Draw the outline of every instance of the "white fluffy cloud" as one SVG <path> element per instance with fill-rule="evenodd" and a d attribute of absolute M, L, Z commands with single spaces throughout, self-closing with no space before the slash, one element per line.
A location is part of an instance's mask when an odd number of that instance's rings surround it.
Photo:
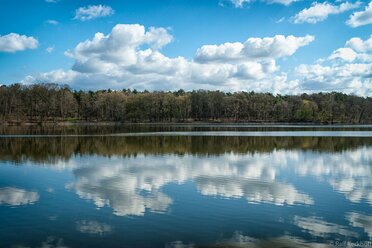
<path fill-rule="evenodd" d="M 346 23 L 350 26 L 353 27 L 357 27 L 365 25 L 370 24 L 372 23 L 372 1 L 371 1 L 368 6 L 366 6 L 364 10 L 353 13 L 347 21 Z"/>
<path fill-rule="evenodd" d="M 348 94 L 355 93 L 359 95 L 371 95 L 372 85 L 371 75 L 372 68 L 372 64 L 354 63 L 343 64 L 321 65 L 322 64 L 307 65 L 301 64 L 295 69 L 297 76 L 301 78 L 302 82 L 302 89 L 306 91 L 341 91 Z"/>
<path fill-rule="evenodd" d="M 274 3 L 286 5 L 290 5 L 291 3 L 300 1 L 302 0 L 266 0 L 267 3 L 272 4 Z"/>
<path fill-rule="evenodd" d="M 74 80 L 76 80 L 79 74 L 74 71 L 70 70 L 65 71 L 63 70 L 54 70 L 49 72 L 43 73 L 39 73 L 36 78 L 32 76 L 28 76 L 24 79 L 22 83 L 26 84 L 30 84 L 35 82 L 35 81 L 43 83 L 53 82 L 57 83 L 58 82 L 62 82 L 68 84 L 73 84 Z"/>
<path fill-rule="evenodd" d="M 360 6 L 360 2 L 352 3 L 346 2 L 342 3 L 339 5 L 334 5 L 327 2 L 320 3 L 316 2 L 314 2 L 311 7 L 302 10 L 297 14 L 293 17 L 293 22 L 297 24 L 302 23 L 309 23 L 314 24 L 318 22 L 323 21 L 328 18 L 329 15 L 334 14 L 339 14 L 356 8 Z"/>
<path fill-rule="evenodd" d="M 361 39 L 357 37 L 352 38 L 346 42 L 345 47 L 335 50 L 329 57 L 330 60 L 336 59 L 340 59 L 345 61 L 350 62 L 358 60 L 364 62 L 372 62 L 372 36 L 370 36 L 370 38 L 364 41 Z"/>
<path fill-rule="evenodd" d="M 365 41 L 357 37 L 352 38 L 346 42 L 346 46 L 351 48 L 355 50 L 357 52 L 372 52 L 372 36 L 371 34 L 370 38 Z"/>
<path fill-rule="evenodd" d="M 272 37 L 258 38 L 249 38 L 244 42 L 228 42 L 217 45 L 204 45 L 197 50 L 193 59 L 187 59 L 181 56 L 175 57 L 168 57 L 160 50 L 174 39 L 166 28 L 146 28 L 138 24 L 117 24 L 109 34 L 96 33 L 93 38 L 79 43 L 75 48 L 64 53 L 75 61 L 70 70 L 58 70 L 27 76 L 21 83 L 28 84 L 38 82 L 64 83 L 78 88 L 89 89 L 110 88 L 114 89 L 133 88 L 140 90 L 176 90 L 181 88 L 187 90 L 203 88 L 207 90 L 242 91 L 254 90 L 258 92 L 268 92 L 284 94 L 296 94 L 302 92 L 338 91 L 366 96 L 372 95 L 372 81 L 371 77 L 372 57 L 372 38 L 364 40 L 358 37 L 354 37 L 346 42 L 345 46 L 336 50 L 320 63 L 310 64 L 301 64 L 288 72 L 281 72 L 277 61 L 282 62 L 284 58 L 291 56 L 299 49 L 311 43 L 315 38 L 310 35 L 301 37 L 277 35 Z"/>
<path fill-rule="evenodd" d="M 117 24 L 109 34 L 96 33 L 93 39 L 79 43 L 75 48 L 64 53 L 75 61 L 70 71 L 58 70 L 27 77 L 22 83 L 43 82 L 51 82 L 66 83 L 84 88 L 94 88 L 107 87 L 116 88 L 159 89 L 170 90 L 182 88 L 187 89 L 203 88 L 208 89 L 218 88 L 228 90 L 245 90 L 254 89 L 260 91 L 270 91 L 281 92 L 289 90 L 293 85 L 284 83 L 287 79 L 285 74 L 278 72 L 279 68 L 276 64 L 276 59 L 292 55 L 301 47 L 309 44 L 315 38 L 311 35 L 300 37 L 279 35 L 265 38 L 251 38 L 243 43 L 238 42 L 212 46 L 204 46 L 198 49 L 194 60 L 189 60 L 183 57 L 168 57 L 161 52 L 161 48 L 170 43 L 174 39 L 166 28 L 156 28 L 152 27 L 146 30 L 144 26 L 136 24 L 129 25 L 123 24 Z"/>
<path fill-rule="evenodd" d="M 301 64 L 295 68 L 295 74 L 301 81 L 301 89 L 305 91 L 314 91 L 313 88 L 317 91 L 342 91 L 346 93 L 352 93 L 365 96 L 372 95 L 372 42 L 372 37 L 364 41 L 358 37 L 354 37 L 346 42 L 345 47 L 335 50 L 328 58 L 324 64 L 324 62 L 310 65 Z"/>
<path fill-rule="evenodd" d="M 22 51 L 28 49 L 36 49 L 38 46 L 38 40 L 33 37 L 32 36 L 28 37 L 25 35 L 20 35 L 16 33 L 12 33 L 2 36 L 0 34 L 0 52 L 13 52 Z"/>
<path fill-rule="evenodd" d="M 239 61 L 253 61 L 280 58 L 293 55 L 300 47 L 307 45 L 314 40 L 314 37 L 309 35 L 302 37 L 275 35 L 277 36 L 262 38 L 250 38 L 243 43 L 238 42 L 232 43 L 226 43 L 219 45 L 207 45 L 203 46 L 196 51 L 195 61 L 202 63 L 214 62 Z"/>
<path fill-rule="evenodd" d="M 300 1 L 302 0 L 260 0 L 268 4 L 276 4 L 289 5 L 294 2 Z M 242 8 L 247 2 L 247 4 L 253 2 L 257 0 L 230 0 L 234 7 L 235 6 L 237 8 Z"/>
<path fill-rule="evenodd" d="M 349 62 L 353 61 L 357 58 L 357 54 L 353 49 L 349 48 L 340 48 L 336 50 L 329 56 L 329 59 L 335 59 L 339 58 Z"/>
<path fill-rule="evenodd" d="M 144 27 L 137 24 L 129 25 L 117 24 L 109 35 L 105 35 L 101 33 L 96 33 L 93 39 L 79 43 L 73 51 L 66 52 L 66 55 L 75 59 L 75 64 L 73 68 L 75 71 L 84 72 L 97 72 L 97 70 L 104 72 L 108 70 L 117 69 L 124 66 L 133 66 L 137 64 L 157 62 L 166 58 L 156 51 L 158 49 L 172 41 L 172 36 L 168 33 L 166 29 L 160 28 L 151 28 L 146 32 Z M 146 45 L 152 48 L 140 51 L 139 52 L 138 47 Z"/>
<path fill-rule="evenodd" d="M 0 205 L 4 204 L 5 205 L 18 206 L 23 205 L 32 204 L 39 200 L 39 195 L 37 192 L 27 191 L 26 190 L 12 187 L 8 187 L 4 188 L 0 188 Z"/>
<path fill-rule="evenodd" d="M 85 7 L 81 7 L 76 10 L 74 19 L 79 19 L 77 20 L 85 21 L 95 19 L 101 17 L 109 16 L 114 14 L 114 10 L 109 6 L 101 5 L 92 5 Z"/>

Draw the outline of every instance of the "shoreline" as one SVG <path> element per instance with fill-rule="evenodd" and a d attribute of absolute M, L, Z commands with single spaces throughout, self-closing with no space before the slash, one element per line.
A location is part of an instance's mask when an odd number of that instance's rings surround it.
<path fill-rule="evenodd" d="M 0 122 L 0 127 L 33 127 L 37 126 L 41 127 L 46 126 L 61 126 L 59 127 L 68 126 L 112 126 L 135 125 L 222 125 L 220 126 L 228 125 L 241 126 L 245 125 L 250 126 L 326 126 L 367 126 L 372 126 L 372 123 L 330 123 L 308 122 L 268 122 L 262 121 L 248 122 L 218 121 L 194 121 L 172 122 L 123 122 L 101 121 L 61 121 L 29 122 L 9 121 Z"/>

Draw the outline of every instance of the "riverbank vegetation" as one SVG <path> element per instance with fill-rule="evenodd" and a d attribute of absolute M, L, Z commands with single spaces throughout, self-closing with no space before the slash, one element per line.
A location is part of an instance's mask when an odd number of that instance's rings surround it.
<path fill-rule="evenodd" d="M 36 123 L 68 121 L 73 122 L 85 121 L 90 122 L 189 122 L 197 121 L 222 122 L 238 122 L 293 123 L 298 122 L 321 123 L 342 123 L 361 124 L 372 123 L 372 98 L 345 94 L 336 92 L 293 95 L 275 95 L 268 93 L 242 92 L 229 93 L 218 91 L 199 90 L 186 92 L 182 90 L 171 92 L 156 91 L 152 92 L 131 90 L 119 90 L 77 91 L 65 86 L 54 84 L 38 84 L 26 86 L 17 84 L 0 86 L 0 119 L 2 123 L 20 123 L 27 122 Z"/>

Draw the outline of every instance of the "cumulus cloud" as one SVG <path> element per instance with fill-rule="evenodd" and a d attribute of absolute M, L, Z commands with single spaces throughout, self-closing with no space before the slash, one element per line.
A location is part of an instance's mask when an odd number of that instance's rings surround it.
<path fill-rule="evenodd" d="M 237 42 L 233 43 L 226 43 L 219 45 L 207 45 L 203 46 L 196 51 L 195 61 L 202 63 L 215 62 L 237 61 L 275 59 L 293 55 L 300 47 L 307 45 L 314 40 L 314 37 L 309 35 L 302 37 L 277 35 L 273 37 L 259 38 L 250 38 L 244 43 Z"/>
<path fill-rule="evenodd" d="M 311 65 L 306 65 L 302 64 L 296 67 L 296 75 L 302 78 L 302 89 L 310 92 L 319 91 L 341 91 L 348 94 L 355 93 L 359 95 L 371 95 L 372 83 L 371 78 L 372 64 L 352 63 L 337 65 L 329 65 L 331 66 L 317 64 Z"/>
<path fill-rule="evenodd" d="M 75 61 L 70 70 L 57 70 L 28 76 L 21 82 L 25 84 L 36 83 L 65 83 L 78 88 L 93 89 L 109 87 L 113 89 L 128 88 L 135 88 L 139 90 L 176 90 L 181 88 L 188 90 L 203 88 L 209 90 L 217 89 L 228 91 L 254 90 L 258 92 L 268 92 L 284 94 L 296 94 L 301 92 L 338 91 L 366 96 L 372 95 L 371 63 L 372 59 L 371 48 L 372 38 L 365 40 L 355 37 L 346 42 L 345 46 L 336 50 L 326 58 L 314 64 L 301 64 L 288 72 L 281 72 L 277 61 L 293 55 L 298 49 L 311 43 L 315 38 L 310 35 L 301 37 L 277 35 L 273 37 L 257 38 L 249 38 L 244 42 L 228 42 L 217 45 L 205 45 L 196 50 L 194 59 L 190 60 L 183 57 L 168 57 L 161 52 L 162 48 L 171 42 L 173 38 L 168 29 L 151 27 L 147 29 L 142 25 L 134 24 L 117 24 L 109 34 L 96 33 L 93 38 L 79 43 L 74 49 L 69 50 L 64 53 Z"/>
<path fill-rule="evenodd" d="M 78 44 L 73 51 L 67 51 L 66 55 L 75 59 L 75 64 L 73 68 L 75 71 L 86 72 L 97 72 L 97 70 L 101 70 L 103 72 L 114 69 L 118 69 L 123 66 L 135 66 L 136 62 L 143 63 L 147 63 L 158 62 L 158 60 L 166 60 L 165 56 L 157 52 L 158 49 L 172 41 L 172 36 L 163 28 L 150 28 L 146 33 L 144 26 L 139 25 L 137 24 L 131 25 L 117 24 L 109 35 L 105 35 L 101 33 L 96 33 L 93 39 Z M 138 50 L 139 46 L 149 45 L 153 49 L 148 49 L 140 51 Z"/>
<path fill-rule="evenodd" d="M 372 36 L 370 36 L 370 38 L 364 41 L 358 37 L 356 37 L 352 38 L 345 43 L 345 47 L 335 50 L 329 57 L 330 60 L 339 59 L 349 62 L 357 61 L 366 62 L 372 62 Z"/>
<path fill-rule="evenodd" d="M 266 3 L 271 4 L 277 3 L 278 4 L 282 4 L 287 6 L 295 2 L 302 1 L 300 0 L 265 0 Z"/>
<path fill-rule="evenodd" d="M 103 235 L 111 232 L 112 230 L 111 226 L 107 224 L 98 222 L 97 221 L 81 220 L 76 223 L 77 227 L 77 230 L 82 233 L 99 235 Z"/>
<path fill-rule="evenodd" d="M 268 4 L 276 4 L 289 5 L 294 2 L 300 1 L 302 0 L 261 0 L 261 2 L 264 2 Z M 251 3 L 257 0 L 230 0 L 234 7 L 238 8 L 242 8 L 244 5 L 245 4 Z"/>
<path fill-rule="evenodd" d="M 363 11 L 359 11 L 352 14 L 347 21 L 346 24 L 352 27 L 357 27 L 370 24 L 372 23 L 372 0 L 365 8 Z"/>
<path fill-rule="evenodd" d="M 29 37 L 25 35 L 21 35 L 16 33 L 12 33 L 2 36 L 0 34 L 0 52 L 13 52 L 22 51 L 28 49 L 36 49 L 38 46 L 38 40 L 31 36 Z"/>
<path fill-rule="evenodd" d="M 364 41 L 358 37 L 354 37 L 346 42 L 345 47 L 337 49 L 328 57 L 328 61 L 309 65 L 301 64 L 295 68 L 295 75 L 302 80 L 301 86 L 303 90 L 308 91 L 315 89 L 318 91 L 342 91 L 346 93 L 354 93 L 360 95 L 367 96 L 372 94 L 372 37 Z"/>
<path fill-rule="evenodd" d="M 372 52 L 372 36 L 371 34 L 370 38 L 365 41 L 364 41 L 358 37 L 351 38 L 351 39 L 346 42 L 346 46 L 351 48 L 357 52 Z"/>
<path fill-rule="evenodd" d="M 273 37 L 259 38 L 251 38 L 242 44 L 238 42 L 212 46 L 204 46 L 198 49 L 193 60 L 189 60 L 183 57 L 168 57 L 161 52 L 162 48 L 174 39 L 168 29 L 151 27 L 147 29 L 142 25 L 134 24 L 130 25 L 124 24 L 117 24 L 109 34 L 96 33 L 93 38 L 80 43 L 73 49 L 64 53 L 75 61 L 70 71 L 57 70 L 28 77 L 22 83 L 43 82 L 47 81 L 52 82 L 66 83 L 84 88 L 91 88 L 108 87 L 112 88 L 165 89 L 170 90 L 182 88 L 187 89 L 203 88 L 208 89 L 216 88 L 230 90 L 245 90 L 253 88 L 258 91 L 289 91 L 293 84 L 286 84 L 286 74 L 278 72 L 279 68 L 276 64 L 276 59 L 291 56 L 301 47 L 309 44 L 315 38 L 309 35 L 301 37 L 277 35 Z"/>
<path fill-rule="evenodd" d="M 27 76 L 22 82 L 22 83 L 27 85 L 28 84 L 34 83 L 36 81 L 42 83 L 49 83 L 51 82 L 60 83 L 62 82 L 67 84 L 71 83 L 71 85 L 76 78 L 77 78 L 78 74 L 77 72 L 71 70 L 67 70 L 67 71 L 59 69 L 60 70 L 54 70 L 49 72 L 43 73 L 39 73 L 36 79 L 32 76 Z"/>
<path fill-rule="evenodd" d="M 295 24 L 304 23 L 308 23 L 315 24 L 315 23 L 323 21 L 327 19 L 329 15 L 342 13 L 359 7 L 360 6 L 360 2 L 352 3 L 346 2 L 342 3 L 339 5 L 334 5 L 330 3 L 326 2 L 321 3 L 315 2 L 314 2 L 311 7 L 302 10 L 297 14 L 293 17 L 293 21 Z"/>
<path fill-rule="evenodd" d="M 5 205 L 18 206 L 23 205 L 32 204 L 38 201 L 39 199 L 39 195 L 37 192 L 29 191 L 25 191 L 27 190 L 11 187 L 6 187 L 4 188 L 0 188 L 0 205 Z"/>
<path fill-rule="evenodd" d="M 74 19 L 77 19 L 82 21 L 86 21 L 94 19 L 101 17 L 104 17 L 109 16 L 114 14 L 114 10 L 109 6 L 101 5 L 90 5 L 86 7 L 81 7 L 76 10 Z"/>
<path fill-rule="evenodd" d="M 329 56 L 329 59 L 337 59 L 339 58 L 349 62 L 353 61 L 357 58 L 357 54 L 353 49 L 349 48 L 340 48 L 336 50 Z"/>

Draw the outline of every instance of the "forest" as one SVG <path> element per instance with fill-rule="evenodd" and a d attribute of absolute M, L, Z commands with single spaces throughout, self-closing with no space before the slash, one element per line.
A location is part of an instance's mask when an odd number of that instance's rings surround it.
<path fill-rule="evenodd" d="M 230 92 L 200 90 L 188 91 L 180 90 L 172 92 L 158 91 L 141 91 L 125 89 L 121 90 L 104 90 L 90 91 L 74 90 L 65 85 L 51 84 L 40 84 L 28 85 L 15 84 L 0 86 L 0 122 L 4 124 L 38 123 L 69 122 L 115 122 L 136 123 L 145 122 L 149 123 L 174 122 L 240 122 L 263 123 L 315 123 L 330 124 L 334 123 L 363 124 L 372 123 L 372 98 L 345 94 L 337 92 L 294 95 L 274 95 L 270 93 L 242 92 Z"/>

